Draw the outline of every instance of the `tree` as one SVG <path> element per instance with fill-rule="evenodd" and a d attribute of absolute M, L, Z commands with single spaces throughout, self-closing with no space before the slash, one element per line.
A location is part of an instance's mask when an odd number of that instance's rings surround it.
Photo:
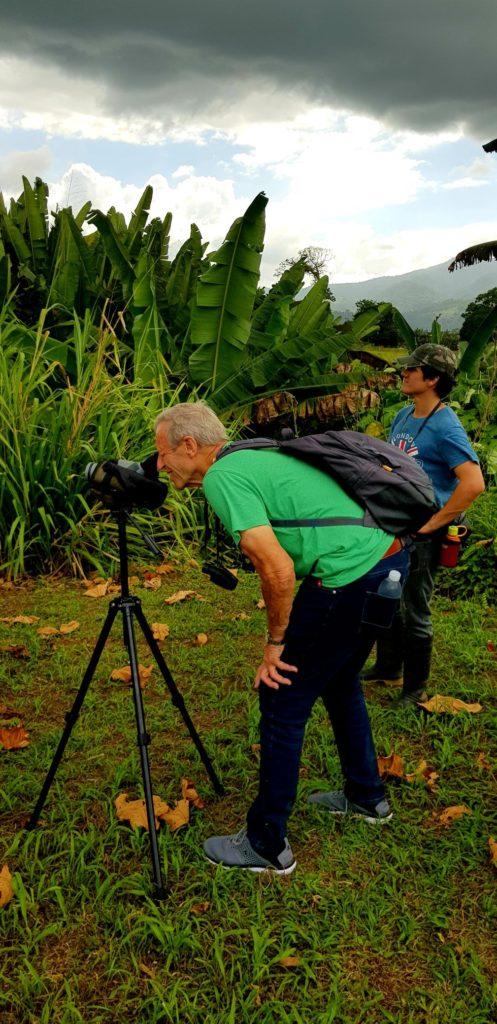
<path fill-rule="evenodd" d="M 291 269 L 298 263 L 303 262 L 305 274 L 309 275 L 315 284 L 325 273 L 328 265 L 332 257 L 332 252 L 330 249 L 314 246 L 310 246 L 301 249 L 295 257 L 289 257 L 281 262 L 275 271 L 275 278 L 279 279 L 285 271 Z M 329 287 L 327 288 L 327 297 L 329 301 L 335 301 L 334 297 Z"/>
<path fill-rule="evenodd" d="M 378 344 L 392 347 L 404 345 L 404 341 L 398 332 L 394 322 L 394 310 L 391 304 L 380 303 L 374 300 L 366 298 L 356 301 L 356 312 L 354 316 L 354 321 L 362 314 L 371 310 L 379 311 L 380 304 L 383 308 L 380 318 L 377 333 L 370 339 L 373 344 Z"/>
<path fill-rule="evenodd" d="M 463 314 L 463 322 L 460 331 L 460 338 L 465 341 L 469 341 L 474 333 L 480 326 L 490 311 L 494 309 L 497 305 L 497 287 L 478 295 L 473 301 L 469 303 Z"/>

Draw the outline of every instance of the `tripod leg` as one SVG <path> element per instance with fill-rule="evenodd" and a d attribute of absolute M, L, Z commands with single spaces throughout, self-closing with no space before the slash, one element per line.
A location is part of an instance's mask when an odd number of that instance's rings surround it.
<path fill-rule="evenodd" d="M 173 703 L 179 710 L 215 790 L 218 795 L 224 795 L 225 791 L 216 773 L 212 763 L 205 749 L 198 733 L 189 715 L 184 701 L 168 668 L 141 607 L 137 605 L 135 609 L 135 613 L 151 652 L 169 689 Z"/>
<path fill-rule="evenodd" d="M 138 664 L 133 626 L 133 610 L 128 603 L 123 608 L 123 620 L 125 643 L 129 654 L 132 682 L 132 687 L 137 729 L 137 740 L 139 749 L 149 832 L 153 876 L 156 898 L 160 900 L 166 898 L 166 891 L 163 880 L 158 846 L 153 803 L 153 796 L 148 753 L 148 746 L 150 742 L 150 736 L 146 731 L 143 702 L 139 679 Z"/>
<path fill-rule="evenodd" d="M 81 684 L 71 710 L 65 714 L 66 724 L 36 804 L 26 828 L 31 831 L 36 826 L 45 803 L 59 764 L 72 731 L 78 717 L 84 700 L 118 611 L 117 604 L 112 603 L 110 607 Z"/>

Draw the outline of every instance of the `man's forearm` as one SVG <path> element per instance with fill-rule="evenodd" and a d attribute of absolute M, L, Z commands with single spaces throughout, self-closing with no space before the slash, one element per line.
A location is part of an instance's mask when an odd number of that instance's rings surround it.
<path fill-rule="evenodd" d="M 280 577 L 276 575 L 267 576 L 260 574 L 261 588 L 266 607 L 268 623 L 268 633 L 275 639 L 283 638 L 287 627 L 294 596 L 295 582 L 295 575 L 287 575 Z"/>
<path fill-rule="evenodd" d="M 468 508 L 478 495 L 480 491 L 475 492 L 474 487 L 461 481 L 458 485 L 447 502 L 418 532 L 422 534 L 429 534 L 437 530 L 450 523 Z"/>

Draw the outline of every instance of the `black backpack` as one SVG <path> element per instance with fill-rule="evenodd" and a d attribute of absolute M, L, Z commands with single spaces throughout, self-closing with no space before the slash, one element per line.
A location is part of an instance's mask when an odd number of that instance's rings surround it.
<path fill-rule="evenodd" d="M 433 487 L 425 471 L 409 456 L 391 444 L 365 434 L 349 430 L 331 431 L 282 441 L 265 438 L 233 442 L 219 452 L 217 460 L 239 450 L 276 450 L 312 464 L 335 479 L 349 496 L 365 509 L 363 518 L 333 517 L 318 519 L 306 519 L 270 520 L 272 527 L 285 527 L 351 525 L 379 528 L 394 536 L 401 536 L 416 532 L 437 510 Z"/>

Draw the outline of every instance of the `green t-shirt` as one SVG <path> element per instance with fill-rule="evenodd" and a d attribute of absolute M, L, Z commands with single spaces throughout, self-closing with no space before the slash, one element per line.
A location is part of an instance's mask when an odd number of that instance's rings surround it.
<path fill-rule="evenodd" d="M 250 528 L 270 524 L 271 519 L 290 519 L 340 517 L 362 517 L 363 511 L 328 474 L 294 457 L 272 450 L 254 450 L 246 449 L 231 454 L 214 463 L 204 476 L 203 489 L 209 504 L 238 544 L 241 532 Z M 381 529 L 348 525 L 334 526 L 273 528 L 279 542 L 293 560 L 297 578 L 302 578 L 311 572 L 322 579 L 325 586 L 342 586 L 359 578 L 375 565 L 389 547 L 393 538 Z"/>

